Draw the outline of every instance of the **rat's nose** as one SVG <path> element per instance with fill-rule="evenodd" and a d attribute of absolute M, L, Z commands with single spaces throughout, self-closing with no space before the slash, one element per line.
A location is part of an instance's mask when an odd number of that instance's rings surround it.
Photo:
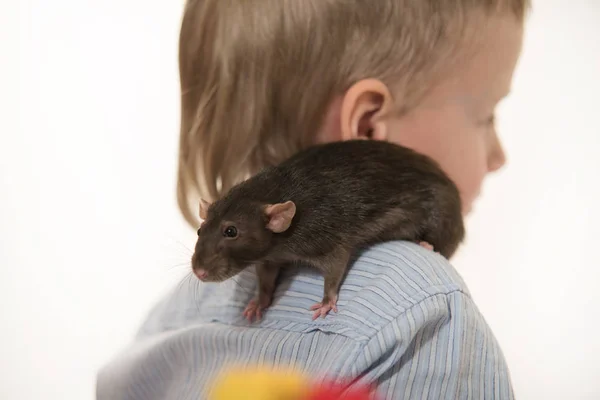
<path fill-rule="evenodd" d="M 202 280 L 207 277 L 208 274 L 206 270 L 202 269 L 194 269 L 194 274 L 201 280 Z"/>

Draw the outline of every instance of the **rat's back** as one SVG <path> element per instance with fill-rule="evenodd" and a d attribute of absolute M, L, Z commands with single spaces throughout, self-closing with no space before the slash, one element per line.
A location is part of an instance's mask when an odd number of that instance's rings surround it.
<path fill-rule="evenodd" d="M 309 203 L 316 196 L 322 199 L 336 197 L 338 201 L 333 202 L 348 208 L 371 204 L 378 208 L 397 204 L 400 198 L 404 202 L 411 197 L 423 199 L 427 196 L 437 195 L 432 191 L 443 189 L 451 195 L 458 194 L 454 185 L 433 160 L 408 148 L 382 141 L 351 140 L 315 146 L 297 154 L 278 166 L 279 174 L 285 177 L 286 185 L 283 189 L 288 197 L 296 197 Z"/>
<path fill-rule="evenodd" d="M 383 141 L 352 140 L 315 146 L 295 155 L 276 168 L 280 180 L 278 201 L 293 200 L 297 206 L 293 232 L 299 237 L 320 237 L 319 247 L 326 247 L 331 243 L 345 242 L 352 246 L 390 240 L 423 240 L 431 243 L 447 257 L 454 251 L 463 236 L 463 230 L 460 198 L 457 188 L 433 160 L 410 149 Z"/>

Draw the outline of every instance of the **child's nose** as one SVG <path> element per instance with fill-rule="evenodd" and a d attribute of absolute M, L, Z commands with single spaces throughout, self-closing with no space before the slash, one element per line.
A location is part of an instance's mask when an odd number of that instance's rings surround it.
<path fill-rule="evenodd" d="M 491 148 L 488 154 L 488 172 L 494 172 L 498 170 L 504 166 L 506 162 L 506 155 L 499 139 L 495 133 L 492 140 Z"/>

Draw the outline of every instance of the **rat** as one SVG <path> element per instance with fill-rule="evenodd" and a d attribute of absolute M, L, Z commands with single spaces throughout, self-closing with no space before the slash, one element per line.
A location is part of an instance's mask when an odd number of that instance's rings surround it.
<path fill-rule="evenodd" d="M 200 226 L 191 264 L 194 273 L 202 282 L 222 282 L 236 275 L 251 265 L 255 266 L 258 279 L 258 293 L 249 303 L 243 314 L 249 320 L 262 318 L 262 312 L 270 306 L 280 268 L 299 262 L 308 263 L 324 275 L 324 291 L 322 301 L 312 306 L 313 318 L 324 317 L 332 310 L 337 313 L 338 292 L 354 253 L 381 242 L 394 241 L 413 241 L 437 252 L 448 259 L 454 254 L 465 235 L 459 191 L 456 185 L 433 159 L 406 147 L 384 141 L 356 139 L 310 146 L 277 165 L 267 167 L 233 187 L 219 199 L 211 203 L 201 198 L 199 206 Z"/>

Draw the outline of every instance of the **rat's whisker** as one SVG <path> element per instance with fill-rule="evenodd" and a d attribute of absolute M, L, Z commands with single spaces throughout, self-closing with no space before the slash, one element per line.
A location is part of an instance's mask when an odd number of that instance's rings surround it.
<path fill-rule="evenodd" d="M 182 289 L 185 284 L 187 289 L 190 294 L 190 296 L 193 300 L 194 303 L 196 303 L 196 294 L 198 282 L 198 280 L 193 273 L 193 272 L 190 271 L 181 282 L 180 285 L 180 289 L 181 287 Z"/>
<path fill-rule="evenodd" d="M 189 261 L 185 261 L 187 262 L 183 262 L 167 267 L 168 270 L 171 271 L 175 269 L 186 268 L 186 269 L 190 268 L 191 270 L 191 262 Z"/>
<path fill-rule="evenodd" d="M 179 245 L 179 250 L 184 252 L 182 254 L 187 255 L 185 256 L 190 256 L 192 255 L 194 251 L 191 249 L 181 241 L 173 236 L 169 235 L 167 235 L 172 241 Z"/>
<path fill-rule="evenodd" d="M 201 281 L 197 279 L 195 279 L 195 283 L 193 284 L 194 288 L 193 297 L 193 302 L 194 302 L 199 313 L 201 313 L 202 310 L 201 310 L 199 298 L 199 293 L 200 289 Z"/>
<path fill-rule="evenodd" d="M 177 243 L 187 251 L 189 255 L 193 254 L 194 252 L 193 250 L 188 247 L 183 243 L 181 241 L 177 240 Z"/>
<path fill-rule="evenodd" d="M 177 289 L 178 291 L 182 289 L 185 284 L 189 284 L 191 283 L 191 279 L 195 278 L 194 277 L 192 272 L 188 272 L 181 280 L 178 284 L 177 287 Z"/>
<path fill-rule="evenodd" d="M 245 287 L 236 279 L 237 277 L 238 276 L 234 276 L 229 279 L 236 287 L 240 289 L 244 292 L 248 294 L 252 294 L 252 291 L 249 289 Z"/>

